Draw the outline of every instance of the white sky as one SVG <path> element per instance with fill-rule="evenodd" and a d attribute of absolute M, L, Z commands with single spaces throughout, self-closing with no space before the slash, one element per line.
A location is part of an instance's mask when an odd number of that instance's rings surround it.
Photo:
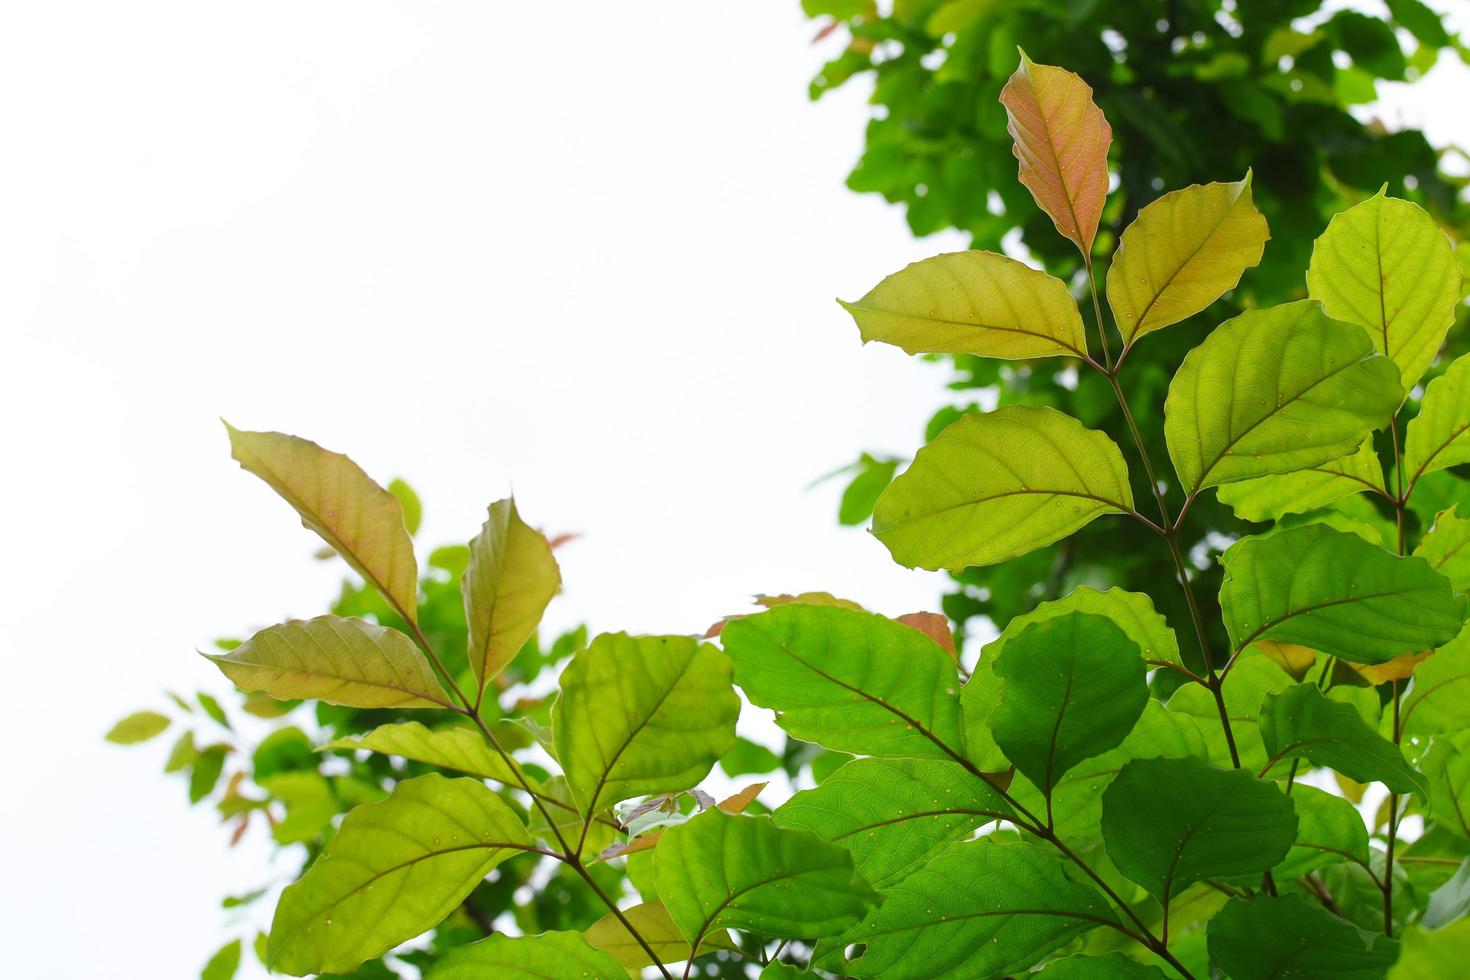
<path fill-rule="evenodd" d="M 651 632 L 696 632 L 755 593 L 825 588 L 894 614 L 935 605 L 940 578 L 898 568 L 868 535 L 835 527 L 836 486 L 804 487 L 865 448 L 912 451 L 946 374 L 887 348 L 864 348 L 833 295 L 855 296 L 908 261 L 963 245 L 957 235 L 912 241 L 899 211 L 842 186 L 861 145 L 865 94 L 859 86 L 809 105 L 805 85 L 822 58 L 795 4 L 545 4 L 329 2 L 9 3 L 0 12 L 0 319 L 6 339 L 0 399 L 1 501 L 12 522 L 0 582 L 7 677 L 0 897 L 9 975 L 36 979 L 193 977 L 235 922 L 217 900 L 261 881 L 267 848 L 256 838 L 232 853 L 208 809 L 187 810 L 179 781 L 158 775 L 168 741 L 129 751 L 99 741 L 114 719 L 140 706 L 163 707 L 160 689 L 226 688 L 193 651 L 211 638 L 322 610 L 342 571 L 310 560 L 315 543 L 264 485 L 235 468 L 218 420 L 302 434 L 352 456 L 376 478 L 409 477 L 426 501 L 423 545 L 465 540 L 512 485 L 528 521 L 585 536 L 561 552 L 566 587 L 548 622 Z M 1389 114 L 1470 144 L 1463 108 L 1467 71 L 1453 63 Z"/>

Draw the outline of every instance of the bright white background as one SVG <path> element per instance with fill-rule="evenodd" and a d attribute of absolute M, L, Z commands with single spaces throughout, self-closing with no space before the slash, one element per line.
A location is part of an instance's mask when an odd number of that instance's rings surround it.
<path fill-rule="evenodd" d="M 231 930 L 218 896 L 259 883 L 267 849 L 253 837 L 234 852 L 207 809 L 187 810 L 180 782 L 157 775 L 168 740 L 130 751 L 100 743 L 113 719 L 141 706 L 163 707 L 161 688 L 224 690 L 220 677 L 192 652 L 211 638 L 322 610 L 341 570 L 309 559 L 316 544 L 268 489 L 231 463 L 218 415 L 241 427 L 285 429 L 350 454 L 378 479 L 407 476 L 426 499 L 425 545 L 466 539 L 512 485 L 528 521 L 585 536 L 561 552 L 566 589 L 549 614 L 554 627 L 585 620 L 598 630 L 697 632 L 759 591 L 833 590 L 894 614 L 935 605 L 937 577 L 900 570 L 868 535 L 834 526 L 836 487 L 804 488 L 866 447 L 904 453 L 915 445 L 944 375 L 891 349 L 863 348 L 832 296 L 853 296 L 912 259 L 962 245 L 957 236 L 911 241 L 899 211 L 843 189 L 867 113 L 861 85 L 810 106 L 805 85 L 822 58 L 794 0 L 775 3 L 166 3 L 13 2 L 0 9 L 0 366 L 0 493 L 7 522 L 0 576 L 6 767 L 0 790 L 0 908 L 8 977 L 191 977 Z M 1470 143 L 1463 107 L 1468 72 L 1458 62 L 1440 69 L 1408 100 L 1390 92 L 1387 119 L 1427 124 L 1437 140 Z"/>

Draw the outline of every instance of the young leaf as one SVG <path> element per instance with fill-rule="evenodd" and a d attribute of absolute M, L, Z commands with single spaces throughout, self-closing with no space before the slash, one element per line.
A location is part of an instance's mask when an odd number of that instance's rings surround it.
<path fill-rule="evenodd" d="M 1128 958 L 1120 953 L 1113 952 L 1098 956 L 1075 955 L 1051 961 L 1046 967 L 1032 976 L 1034 980 L 1166 980 L 1166 975 L 1156 967 L 1143 964 Z"/>
<path fill-rule="evenodd" d="M 1260 781 L 1245 771 L 1218 769 L 1196 758 L 1135 760 L 1127 763 L 1103 795 L 1102 831 L 1108 856 L 1121 873 L 1165 904 L 1195 882 L 1209 878 L 1264 872 L 1284 859 L 1297 835 L 1297 818 L 1290 800 L 1275 785 Z"/>
<path fill-rule="evenodd" d="M 779 827 L 767 817 L 735 816 L 713 807 L 665 833 L 654 858 L 657 889 L 675 923 L 689 942 L 695 944 L 715 930 L 735 928 L 788 938 L 813 939 L 836 934 L 859 920 L 879 898 L 854 867 L 852 857 L 845 849 L 825 841 L 810 831 Z"/>
<path fill-rule="evenodd" d="M 730 661 L 719 649 L 687 637 L 636 637 L 621 633 L 600 635 L 573 658 L 561 677 L 561 694 L 552 710 L 551 721 L 557 750 L 575 801 L 584 816 L 597 813 L 618 802 L 636 796 L 685 790 L 704 778 L 720 755 L 733 744 L 740 702 L 732 687 Z"/>
<path fill-rule="evenodd" d="M 1425 390 L 1419 413 L 1406 427 L 1404 465 L 1410 489 L 1425 475 L 1470 461 L 1470 354 L 1454 360 L 1442 376 L 1429 383 Z"/>
<path fill-rule="evenodd" d="M 343 973 L 440 923 L 499 862 L 533 846 L 528 832 L 513 811 L 476 779 L 450 779 L 434 774 L 401 781 L 389 798 L 351 810 L 323 852 L 302 877 L 284 890 L 270 930 L 269 955 L 271 968 L 299 977 L 312 972 Z"/>
<path fill-rule="evenodd" d="M 1404 735 L 1427 736 L 1456 732 L 1470 727 L 1470 630 L 1466 630 L 1436 652 L 1415 671 L 1412 687 L 1402 703 L 1401 724 Z"/>
<path fill-rule="evenodd" d="M 424 657 L 405 634 L 358 619 L 327 615 L 304 621 L 290 621 L 261 631 L 225 655 L 206 655 L 243 691 L 260 691 L 282 700 L 313 698 L 339 705 L 360 708 L 408 708 L 451 707 L 449 698 Z"/>
<path fill-rule="evenodd" d="M 1355 708 L 1348 704 L 1327 698 L 1315 683 L 1295 684 L 1279 694 L 1268 695 L 1263 701 L 1260 718 L 1260 731 L 1269 759 L 1263 777 L 1276 764 L 1286 759 L 1303 758 L 1316 765 L 1329 767 L 1359 782 L 1380 781 L 1393 793 L 1416 793 L 1427 800 L 1428 792 L 1424 777 L 1409 766 L 1399 748 L 1368 726 Z"/>
<path fill-rule="evenodd" d="M 304 526 L 316 532 L 333 548 L 411 624 L 417 621 L 417 568 L 411 539 L 404 523 L 399 499 L 376 483 L 348 457 L 328 451 L 307 440 L 279 433 L 240 431 L 226 424 L 234 457 L 245 470 L 263 479 L 298 512 Z"/>
<path fill-rule="evenodd" d="M 969 251 L 943 254 L 919 261 L 887 277 L 856 303 L 838 302 L 854 317 L 864 343 L 876 341 L 892 344 L 911 354 L 934 353 L 968 354 L 1007 359 L 1025 359 L 1068 354 L 1087 357 L 1085 330 L 1076 302 L 1061 281 L 1011 258 L 991 252 Z"/>
<path fill-rule="evenodd" d="M 1061 776 L 1084 759 L 1101 754 L 1119 745 L 1133 728 L 1148 701 L 1146 669 L 1137 644 L 1109 619 L 1091 614 L 1073 612 L 1031 624 L 1010 639 L 993 667 L 1003 683 L 1000 703 L 990 721 L 997 743 L 1022 774 L 1048 797 Z"/>
<path fill-rule="evenodd" d="M 1220 595 L 1222 614 L 1235 651 L 1263 638 L 1295 643 L 1358 663 L 1384 663 L 1403 653 L 1432 649 L 1456 637 L 1465 619 L 1465 598 L 1456 594 L 1448 581 L 1421 558 L 1399 558 L 1355 535 L 1312 523 L 1273 534 L 1241 539 L 1223 555 L 1225 573 Z"/>
<path fill-rule="evenodd" d="M 1460 518 L 1452 508 L 1439 513 L 1430 532 L 1423 537 L 1413 554 L 1424 559 L 1436 570 L 1447 577 L 1457 591 L 1470 590 L 1470 520 Z"/>
<path fill-rule="evenodd" d="M 1293 976 L 1311 977 L 1315 980 L 1379 980 L 1398 955 L 1398 944 L 1378 933 L 1369 941 L 1355 925 L 1309 904 L 1297 894 L 1278 897 L 1259 896 L 1249 901 L 1231 900 L 1211 921 L 1208 928 L 1208 947 L 1211 961 L 1233 980 L 1265 980 Z"/>
<path fill-rule="evenodd" d="M 513 498 L 506 498 L 490 505 L 488 518 L 479 534 L 469 544 L 469 564 L 460 582 L 468 625 L 469 663 L 481 688 L 505 668 L 535 631 L 547 605 L 560 587 L 560 572 L 546 538 L 520 520 Z"/>
<path fill-rule="evenodd" d="M 1034 64 L 1022 51 L 1020 65 L 1003 88 L 999 99 L 1005 108 L 1015 156 L 1019 162 L 1019 178 L 1063 235 L 1073 241 L 1086 258 L 1090 253 L 1109 186 L 1107 155 L 1113 135 L 1109 124 L 1092 100 L 1092 89 L 1077 75 L 1058 67 Z"/>
<path fill-rule="evenodd" d="M 1383 470 L 1369 436 L 1354 454 L 1291 473 L 1270 475 L 1223 485 L 1218 490 L 1218 499 L 1233 509 L 1238 518 L 1260 522 L 1278 520 L 1287 514 L 1307 513 L 1362 491 L 1373 491 L 1385 496 Z"/>
<path fill-rule="evenodd" d="M 557 977 L 578 977 L 587 980 L 627 980 L 628 972 L 617 960 L 606 952 L 593 948 L 580 933 L 565 931 L 550 931 L 538 935 L 513 937 L 497 933 L 477 942 L 451 948 L 425 973 L 425 980 L 480 980 L 489 976 L 506 980 L 541 980 Z"/>
<path fill-rule="evenodd" d="M 1386 186 L 1375 196 L 1334 216 L 1315 244 L 1307 275 L 1309 297 L 1320 301 L 1329 316 L 1364 328 L 1378 352 L 1388 356 L 1398 367 L 1405 390 L 1417 384 L 1439 350 L 1453 321 L 1460 298 L 1461 273 L 1450 241 L 1431 216 L 1412 202 L 1387 197 Z"/>
<path fill-rule="evenodd" d="M 955 980 L 978 977 L 999 977 L 1020 973 L 1057 948 L 1097 926 L 1116 922 L 1112 910 L 1098 893 L 1065 877 L 1058 861 L 1027 844 L 982 840 L 952 845 L 884 894 L 883 903 L 840 937 L 836 948 L 817 960 L 816 966 L 851 977 L 882 977 L 897 980 Z"/>
<path fill-rule="evenodd" d="M 1165 434 L 1170 456 L 1186 491 L 1316 466 L 1354 452 L 1369 433 L 1385 424 L 1404 398 L 1394 364 L 1374 351 L 1370 338 L 1359 328 L 1329 319 L 1315 301 L 1301 301 L 1263 310 L 1251 310 L 1221 325 L 1187 355 L 1169 387 L 1165 410 Z"/>
<path fill-rule="evenodd" d="M 1074 613 L 1093 614 L 1111 619 L 1139 648 L 1145 660 L 1181 663 L 1177 637 L 1165 618 L 1156 611 L 1152 599 L 1146 594 L 1126 591 L 1115 587 L 1102 591 L 1083 585 L 1062 598 L 1041 603 L 1030 611 L 1011 619 L 999 636 L 984 647 L 981 659 L 998 657 L 1010 640 L 1030 624 Z"/>
<path fill-rule="evenodd" d="M 888 547 L 896 561 L 904 566 L 958 571 L 968 566 L 997 564 L 1063 538 L 1104 514 L 1130 512 L 1134 505 L 1126 467 L 1119 449 L 1104 433 L 1085 429 L 1080 422 L 1053 409 L 1014 405 L 979 415 L 967 415 L 951 424 L 917 454 L 912 464 L 881 494 L 874 512 L 873 533 Z"/>
<path fill-rule="evenodd" d="M 479 732 L 463 726 L 432 730 L 414 720 L 383 725 L 361 735 L 340 737 L 322 746 L 323 750 L 364 750 L 395 756 L 500 782 L 516 789 L 522 788 L 520 780 L 503 759 L 490 748 Z M 537 784 L 534 779 L 521 773 L 534 790 Z"/>
<path fill-rule="evenodd" d="M 1144 207 L 1123 234 L 1107 276 L 1107 296 L 1121 334 L 1130 346 L 1146 333 L 1174 324 L 1206 308 L 1238 283 L 1243 271 L 1258 264 L 1269 235 L 1267 222 L 1253 204 L 1250 172 L 1240 182 L 1194 185 L 1165 195 Z"/>
<path fill-rule="evenodd" d="M 112 727 L 104 737 L 107 741 L 124 745 L 141 743 L 155 737 L 168 728 L 171 719 L 157 711 L 138 711 L 120 720 Z"/>
<path fill-rule="evenodd" d="M 651 900 L 622 910 L 623 915 L 664 964 L 689 960 L 691 948 L 663 904 Z M 653 964 L 645 950 L 617 917 L 610 912 L 582 933 L 590 946 L 607 953 L 628 970 L 637 970 Z M 735 949 L 726 930 L 716 930 L 704 938 L 694 956 L 717 950 Z"/>
<path fill-rule="evenodd" d="M 816 788 L 798 793 L 776 810 L 773 818 L 779 826 L 804 828 L 833 843 L 849 849 L 860 874 L 879 891 L 908 875 L 938 850 L 992 820 L 1014 818 L 1013 811 L 994 787 L 955 764 L 938 760 L 865 758 L 847 762 Z"/>
<path fill-rule="evenodd" d="M 778 724 L 793 736 L 837 750 L 876 755 L 963 759 L 964 738 L 959 699 L 959 682 L 954 661 L 929 638 L 915 630 L 875 614 L 832 607 L 786 605 L 730 623 L 721 636 L 725 650 L 734 663 L 736 681 L 753 704 L 776 710 Z"/>

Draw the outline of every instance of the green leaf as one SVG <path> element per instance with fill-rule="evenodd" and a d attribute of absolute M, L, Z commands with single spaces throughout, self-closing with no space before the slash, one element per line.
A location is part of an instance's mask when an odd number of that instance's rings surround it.
<path fill-rule="evenodd" d="M 874 506 L 878 497 L 891 481 L 897 469 L 899 460 L 890 458 L 876 459 L 865 452 L 854 466 L 858 471 L 842 494 L 839 507 L 838 522 L 845 526 L 855 526 L 863 524 L 872 516 Z"/>
<path fill-rule="evenodd" d="M 740 701 L 732 687 L 730 660 L 717 648 L 689 637 L 663 636 L 635 637 L 620 633 L 600 635 L 572 658 L 561 678 L 561 694 L 552 710 L 551 721 L 557 751 L 574 800 L 584 816 L 597 813 L 618 802 L 636 796 L 689 789 L 707 775 L 717 759 L 733 744 Z"/>
<path fill-rule="evenodd" d="M 1443 24 L 1441 16 L 1420 0 L 1387 0 L 1387 5 L 1395 22 L 1406 29 L 1422 44 L 1432 47 L 1446 47 L 1452 45 L 1452 39 Z"/>
<path fill-rule="evenodd" d="M 1277 763 L 1286 759 L 1301 758 L 1319 766 L 1327 766 L 1358 782 L 1381 781 L 1392 793 L 1416 793 L 1427 800 L 1428 792 L 1424 778 L 1406 762 L 1400 749 L 1367 725 L 1355 707 L 1327 698 L 1315 683 L 1295 684 L 1281 693 L 1268 695 L 1262 704 L 1260 730 L 1269 759 L 1263 777 Z"/>
<path fill-rule="evenodd" d="M 156 711 L 146 710 L 133 713 L 117 722 L 104 737 L 109 742 L 126 745 L 140 743 L 151 739 L 162 733 L 170 725 L 170 718 Z"/>
<path fill-rule="evenodd" d="M 1430 894 L 1421 923 L 1426 929 L 1440 929 L 1470 914 L 1470 859 L 1466 859 L 1450 879 Z"/>
<path fill-rule="evenodd" d="M 1000 704 L 989 720 L 997 742 L 1015 767 L 1048 797 L 1061 776 L 1082 760 L 1101 754 L 1119 745 L 1133 728 L 1148 701 L 1146 669 L 1137 644 L 1108 618 L 1091 614 L 1074 612 L 1031 624 L 1010 639 L 997 659 L 993 670 L 1003 683 Z"/>
<path fill-rule="evenodd" d="M 1284 689 L 1292 683 L 1292 677 L 1269 658 L 1249 651 L 1232 668 L 1223 693 L 1242 766 L 1256 771 L 1265 764 L 1267 757 L 1257 728 L 1260 706 L 1267 693 Z M 1232 762 L 1213 696 L 1204 685 L 1190 683 L 1180 687 L 1168 700 L 1169 712 L 1193 718 L 1208 745 L 1207 758 L 1220 765 L 1228 765 Z"/>
<path fill-rule="evenodd" d="M 1272 869 L 1279 881 L 1293 880 L 1327 865 L 1345 860 L 1364 866 L 1368 865 L 1370 856 L 1367 830 L 1362 817 L 1354 806 L 1345 799 L 1298 781 L 1293 787 L 1291 797 L 1298 819 L 1298 831 L 1296 840 L 1284 861 Z M 1259 877 L 1240 882 L 1254 886 L 1259 882 Z"/>
<path fill-rule="evenodd" d="M 1058 861 L 1026 844 L 1001 844 L 984 838 L 950 846 L 884 894 L 883 903 L 839 938 L 838 948 L 817 959 L 816 966 L 851 977 L 882 977 L 888 980 L 955 980 L 1020 973 L 1057 948 L 1097 926 L 1116 922 L 1111 909 L 1099 894 L 1066 878 Z"/>
<path fill-rule="evenodd" d="M 939 760 L 866 758 L 848 762 L 824 780 L 817 788 L 798 793 L 776 810 L 773 818 L 779 826 L 804 828 L 833 843 L 849 849 L 860 874 L 880 891 L 921 866 L 933 853 L 991 820 L 1014 818 L 1014 813 L 995 787 L 957 765 Z"/>
<path fill-rule="evenodd" d="M 1369 436 L 1354 454 L 1294 472 L 1255 478 L 1221 486 L 1218 491 L 1219 500 L 1233 509 L 1237 517 L 1251 521 L 1275 521 L 1288 514 L 1309 512 L 1366 490 L 1386 495 L 1382 468 Z"/>
<path fill-rule="evenodd" d="M 1102 830 L 1107 853 L 1120 872 L 1165 904 L 1193 883 L 1208 878 L 1264 872 L 1285 859 L 1299 828 L 1291 801 L 1274 785 L 1260 780 L 1243 771 L 1218 769 L 1198 759 L 1138 759 L 1127 763 L 1103 795 Z"/>
<path fill-rule="evenodd" d="M 172 747 L 164 768 L 165 773 L 177 772 L 194 762 L 198 755 L 192 731 L 186 730 L 178 736 Z"/>
<path fill-rule="evenodd" d="M 234 730 L 226 714 L 216 698 L 205 692 L 197 692 L 197 701 L 207 716 L 227 730 Z"/>
<path fill-rule="evenodd" d="M 1314 246 L 1307 277 L 1309 295 L 1334 319 L 1360 326 L 1369 335 L 1375 350 L 1389 357 L 1399 368 L 1401 382 L 1406 391 L 1416 385 L 1442 346 L 1459 302 L 1461 277 L 1451 243 L 1434 219 L 1416 204 L 1386 196 L 1386 186 L 1377 195 L 1335 216 Z"/>
<path fill-rule="evenodd" d="M 793 736 L 831 749 L 875 755 L 962 759 L 965 742 L 959 698 L 959 681 L 954 660 L 927 636 L 903 624 L 870 613 L 834 607 L 787 605 L 729 623 L 720 638 L 734 665 L 736 681 L 753 704 L 777 711 L 777 723 Z"/>
<path fill-rule="evenodd" d="M 1156 967 L 1145 965 L 1116 952 L 1097 956 L 1075 955 L 1051 961 L 1046 967 L 1033 975 L 1033 980 L 1166 980 L 1166 975 Z"/>
<path fill-rule="evenodd" d="M 996 743 L 990 725 L 990 719 L 1000 702 L 1001 684 L 993 669 L 994 657 L 983 651 L 982 658 L 961 689 L 961 707 L 965 732 L 964 755 L 979 770 L 985 772 L 999 772 L 1010 768 L 1009 761 Z"/>
<path fill-rule="evenodd" d="M 660 902 L 650 901 L 622 910 L 622 914 L 665 964 L 689 960 L 691 947 L 666 909 Z M 634 971 L 653 964 L 642 947 L 618 918 L 610 912 L 586 930 L 582 935 L 592 947 L 607 952 L 625 968 Z M 717 930 L 700 943 L 696 956 L 716 950 L 735 949 L 727 931 Z"/>
<path fill-rule="evenodd" d="M 190 803 L 196 804 L 208 797 L 217 784 L 222 772 L 229 749 L 223 745 L 213 745 L 199 752 L 191 765 L 188 791 Z"/>
<path fill-rule="evenodd" d="M 478 731 L 465 727 L 453 727 L 431 730 L 415 720 L 383 725 L 361 735 L 340 737 L 323 745 L 322 750 L 369 751 L 395 756 L 500 782 L 516 789 L 522 788 L 521 781 L 504 759 L 491 748 Z M 536 781 L 525 776 L 534 790 Z"/>
<path fill-rule="evenodd" d="M 393 478 L 387 486 L 387 490 L 398 500 L 402 511 L 405 528 L 411 537 L 416 534 L 422 521 L 422 503 L 418 495 L 408 483 L 400 478 Z"/>
<path fill-rule="evenodd" d="M 516 937 L 496 934 L 479 941 L 450 949 L 425 973 L 425 980 L 482 980 L 488 976 L 507 980 L 541 980 L 560 977 L 578 977 L 590 980 L 628 980 L 628 971 L 606 952 L 593 948 L 578 932 L 552 931 L 537 935 Z"/>
<path fill-rule="evenodd" d="M 404 523 L 401 505 L 394 495 L 377 484 L 347 456 L 327 451 L 309 440 L 279 433 L 240 431 L 226 423 L 234 457 L 243 468 L 264 480 L 297 511 L 306 527 L 316 532 L 392 605 L 396 613 L 412 624 L 417 621 L 417 567 L 411 539 Z"/>
<path fill-rule="evenodd" d="M 1432 649 L 1456 637 L 1465 619 L 1465 599 L 1454 592 L 1449 582 L 1421 558 L 1394 556 L 1360 537 L 1319 524 L 1310 524 L 1269 535 L 1241 539 L 1222 556 L 1225 572 L 1220 597 L 1223 618 L 1234 650 L 1240 650 L 1261 639 L 1298 644 L 1358 663 L 1383 663 L 1403 653 Z"/>
<path fill-rule="evenodd" d="M 743 738 L 737 738 L 735 745 L 721 757 L 718 765 L 727 776 L 735 777 L 743 775 L 770 773 L 781 767 L 781 758 L 767 747 Z"/>
<path fill-rule="evenodd" d="M 1126 467 L 1118 447 L 1103 433 L 1084 428 L 1080 422 L 1053 409 L 1011 405 L 990 413 L 960 417 L 917 453 L 914 463 L 882 493 L 875 508 L 873 531 L 904 567 L 959 570 L 968 566 L 996 564 L 1064 538 L 1103 514 L 1130 512 L 1134 506 Z"/>
<path fill-rule="evenodd" d="M 235 939 L 222 947 L 213 955 L 201 972 L 200 980 L 233 980 L 239 966 L 241 957 L 241 943 L 239 939 Z"/>
<path fill-rule="evenodd" d="M 440 923 L 498 863 L 533 846 L 525 827 L 511 809 L 476 779 L 449 779 L 435 774 L 401 781 L 387 799 L 351 810 L 321 855 L 298 881 L 285 889 L 276 910 L 269 941 L 270 967 L 294 975 L 346 972 Z"/>
<path fill-rule="evenodd" d="M 1404 398 L 1394 363 L 1374 352 L 1370 338 L 1358 327 L 1329 319 L 1315 301 L 1300 301 L 1262 310 L 1251 310 L 1221 325 L 1187 355 L 1171 383 L 1165 407 L 1165 432 L 1169 453 L 1186 491 L 1316 466 L 1354 452 L 1369 433 L 1385 424 Z"/>
<path fill-rule="evenodd" d="M 805 829 L 779 827 L 767 817 L 733 815 L 712 807 L 683 824 L 666 831 L 654 856 L 657 890 L 684 937 L 694 945 L 714 931 L 731 927 L 785 938 L 814 939 L 835 934 L 858 921 L 879 898 L 854 867 L 850 853 Z"/>
<path fill-rule="evenodd" d="M 1465 355 L 1452 362 L 1444 374 L 1427 384 L 1419 413 L 1406 427 L 1404 462 L 1410 492 L 1424 475 L 1470 461 L 1470 355 Z"/>
<path fill-rule="evenodd" d="M 425 658 L 405 634 L 358 619 L 327 615 L 304 621 L 293 620 L 261 631 L 225 655 L 207 655 L 241 690 L 261 691 L 279 699 L 313 698 L 333 704 L 359 708 L 408 708 L 451 707 L 451 702 Z"/>
<path fill-rule="evenodd" d="M 1209 922 L 1208 945 L 1211 960 L 1233 980 L 1274 980 L 1286 977 L 1309 977 L 1322 980 L 1379 980 L 1398 955 L 1398 944 L 1378 933 L 1369 939 L 1354 925 L 1304 901 L 1298 894 L 1279 897 L 1259 896 L 1249 901 L 1232 900 Z"/>
<path fill-rule="evenodd" d="M 1461 974 L 1470 955 L 1470 919 L 1463 919 L 1436 932 L 1416 928 L 1409 930 L 1404 937 L 1398 959 L 1388 974 L 1387 980 L 1439 980 Z"/>
<path fill-rule="evenodd" d="M 1421 761 L 1421 766 L 1430 783 L 1429 815 L 1442 826 L 1470 840 L 1470 732 L 1462 731 L 1435 737 Z"/>
<path fill-rule="evenodd" d="M 911 354 L 930 353 L 968 354 L 1009 359 L 1023 359 L 1065 354 L 1086 357 L 1085 331 L 1076 303 L 1060 280 L 1003 255 L 982 251 L 941 254 L 912 264 L 885 279 L 856 303 L 839 302 L 857 322 L 863 342 L 879 341 L 897 346 Z"/>
<path fill-rule="evenodd" d="M 1437 571 L 1446 576 L 1457 591 L 1470 590 L 1470 520 L 1459 518 L 1454 509 L 1439 512 L 1431 530 L 1422 538 L 1413 555 L 1424 558 Z"/>
<path fill-rule="evenodd" d="M 1401 726 L 1405 735 L 1424 736 L 1456 732 L 1470 727 L 1470 630 L 1466 630 L 1415 669 L 1412 687 L 1402 703 Z"/>
<path fill-rule="evenodd" d="M 1244 271 L 1259 263 L 1269 232 L 1266 220 L 1253 205 L 1250 172 L 1241 181 L 1191 186 L 1165 195 L 1144 207 L 1123 234 L 1107 276 L 1106 293 L 1120 331 L 1129 347 L 1145 334 L 1180 321 L 1205 309 L 1227 291 L 1235 287 Z"/>
<path fill-rule="evenodd" d="M 561 585 L 559 569 L 547 539 L 521 520 L 512 497 L 490 504 L 489 516 L 480 533 L 469 543 L 470 562 L 460 582 L 468 627 L 469 664 L 481 688 L 499 674 L 512 660 L 535 631 L 548 604 Z"/>
<path fill-rule="evenodd" d="M 999 636 L 984 647 L 981 659 L 998 657 L 1008 642 L 1029 625 L 1073 613 L 1095 614 L 1112 620 L 1140 649 L 1145 660 L 1180 663 L 1180 656 L 1176 635 L 1164 617 L 1156 611 L 1153 601 L 1147 594 L 1126 591 L 1115 587 L 1102 591 L 1083 585 L 1062 598 L 1041 603 L 1030 611 L 1011 619 Z"/>

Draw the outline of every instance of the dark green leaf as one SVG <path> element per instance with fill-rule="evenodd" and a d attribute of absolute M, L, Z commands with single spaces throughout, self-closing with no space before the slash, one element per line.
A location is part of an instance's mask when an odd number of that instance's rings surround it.
<path fill-rule="evenodd" d="M 1266 769 L 1285 759 L 1302 758 L 1320 766 L 1327 766 L 1359 782 L 1380 781 L 1393 793 L 1416 793 L 1427 800 L 1428 792 L 1424 778 L 1405 761 L 1402 751 L 1367 725 L 1357 710 L 1349 705 L 1327 698 L 1315 683 L 1301 683 L 1266 697 L 1261 708 L 1260 731 L 1269 760 Z"/>
<path fill-rule="evenodd" d="M 1380 980 L 1398 954 L 1398 944 L 1382 935 L 1367 936 L 1354 925 L 1308 903 L 1298 895 L 1276 897 L 1260 896 L 1249 901 L 1233 900 L 1209 923 L 1208 935 L 1210 958 L 1233 980 L 1278 980 L 1287 976 L 1328 980 Z"/>

